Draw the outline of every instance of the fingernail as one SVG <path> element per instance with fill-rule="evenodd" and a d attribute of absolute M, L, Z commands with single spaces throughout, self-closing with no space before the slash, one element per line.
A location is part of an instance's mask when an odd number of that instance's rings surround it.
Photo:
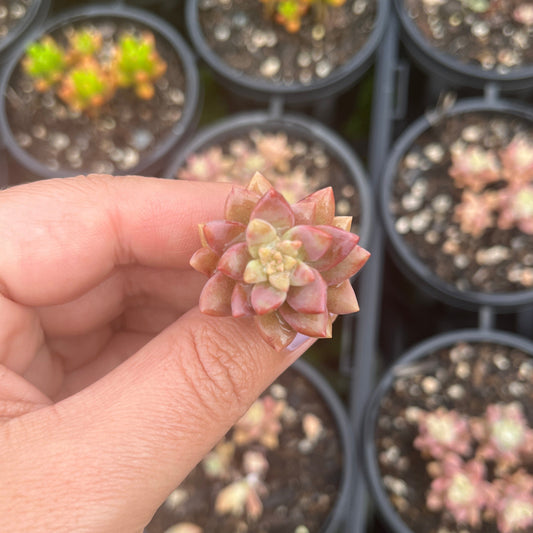
<path fill-rule="evenodd" d="M 302 345 L 308 341 L 313 341 L 315 340 L 306 335 L 299 333 L 297 333 L 295 337 L 291 342 L 286 348 L 287 351 L 292 352 L 296 350 L 302 346 Z M 310 345 L 313 342 L 309 342 Z"/>

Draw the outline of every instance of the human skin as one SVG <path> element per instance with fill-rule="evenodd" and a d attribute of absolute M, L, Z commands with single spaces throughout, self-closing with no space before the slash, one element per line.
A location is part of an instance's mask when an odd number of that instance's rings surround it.
<path fill-rule="evenodd" d="M 287 349 L 278 353 L 262 340 L 251 319 L 215 318 L 200 314 L 196 305 L 205 278 L 189 267 L 189 258 L 200 245 L 197 223 L 223 218 L 223 205 L 230 186 L 151 178 L 93 175 L 74 178 L 40 181 L 0 191 L 0 531 L 72 533 L 126 533 L 142 531 L 159 505 L 247 409 L 259 394 L 314 342 L 301 336 Z"/>

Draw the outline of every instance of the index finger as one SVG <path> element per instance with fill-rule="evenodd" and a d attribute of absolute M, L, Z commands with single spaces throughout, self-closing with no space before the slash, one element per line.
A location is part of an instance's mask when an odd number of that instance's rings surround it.
<path fill-rule="evenodd" d="M 35 182 L 0 191 L 0 292 L 21 304 L 30 305 L 54 305 L 76 298 L 111 274 L 116 265 L 137 264 L 151 267 L 184 269 L 189 267 L 189 258 L 200 245 L 197 225 L 208 220 L 222 218 L 225 199 L 230 188 L 228 184 L 191 182 L 134 176 L 116 177 L 101 175 L 92 175 Z"/>

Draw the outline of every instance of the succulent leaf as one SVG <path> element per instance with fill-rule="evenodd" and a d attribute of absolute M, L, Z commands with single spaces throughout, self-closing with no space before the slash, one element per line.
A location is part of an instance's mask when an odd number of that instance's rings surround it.
<path fill-rule="evenodd" d="M 307 260 L 312 261 L 316 261 L 324 255 L 330 247 L 332 239 L 332 237 L 325 231 L 310 225 L 298 225 L 291 228 L 282 235 L 282 239 L 285 241 L 300 241 Z"/>
<path fill-rule="evenodd" d="M 367 250 L 358 245 L 356 245 L 344 260 L 343 260 L 332 268 L 321 273 L 322 276 L 328 285 L 336 285 L 357 273 L 364 265 L 371 255 Z"/>
<path fill-rule="evenodd" d="M 225 217 L 227 220 L 239 222 L 245 225 L 250 219 L 251 213 L 260 197 L 258 193 L 248 189 L 234 187 L 230 192 L 226 201 L 225 208 Z"/>
<path fill-rule="evenodd" d="M 254 285 L 251 292 L 251 301 L 253 309 L 259 316 L 277 310 L 284 302 L 287 296 L 287 291 L 280 290 L 267 283 L 259 283 Z"/>
<path fill-rule="evenodd" d="M 231 278 L 238 281 L 242 280 L 247 265 L 251 258 L 248 251 L 248 247 L 246 243 L 237 243 L 226 250 L 220 258 L 218 265 L 218 269 L 226 275 Z"/>
<path fill-rule="evenodd" d="M 314 277 L 313 281 L 303 286 L 291 288 L 287 296 L 287 303 L 296 311 L 303 313 L 324 313 L 328 310 L 327 303 L 327 286 L 319 272 L 313 269 Z"/>
<path fill-rule="evenodd" d="M 359 241 L 359 237 L 356 235 L 332 226 L 322 226 L 322 225 L 317 228 L 331 236 L 331 245 L 326 254 L 317 261 L 313 263 L 314 267 L 320 270 L 329 270 L 346 258 Z"/>
<path fill-rule="evenodd" d="M 327 293 L 327 307 L 330 312 L 337 315 L 357 312 L 359 308 L 358 302 L 353 288 L 349 280 L 346 280 L 337 285 L 329 287 Z"/>
<path fill-rule="evenodd" d="M 314 192 L 291 206 L 296 217 L 296 224 L 328 225 L 332 225 L 335 217 L 335 202 L 332 187 L 328 187 Z"/>
<path fill-rule="evenodd" d="M 279 351 L 289 345 L 294 339 L 297 333 L 283 318 L 279 313 L 271 313 L 264 315 L 255 315 L 254 318 L 255 323 L 261 335 L 265 341 Z"/>
<path fill-rule="evenodd" d="M 210 277 L 214 272 L 216 270 L 219 259 L 219 255 L 209 248 L 205 247 L 197 250 L 192 257 L 190 261 L 191 266 L 196 270 Z"/>
<path fill-rule="evenodd" d="M 268 220 L 270 224 L 280 231 L 284 231 L 291 227 L 294 223 L 294 215 L 288 203 L 281 194 L 274 189 L 271 189 L 263 195 L 256 205 L 250 216 L 250 220 L 257 219 Z"/>
<path fill-rule="evenodd" d="M 250 316 L 254 314 L 253 309 L 250 303 L 250 299 L 251 285 L 245 285 L 240 283 L 236 283 L 233 290 L 231 298 L 231 313 L 233 317 Z"/>
<path fill-rule="evenodd" d="M 305 335 L 318 338 L 327 338 L 331 337 L 331 319 L 327 313 L 301 313 L 293 309 L 287 304 L 280 307 L 280 313 L 283 318 L 292 328 Z"/>
<path fill-rule="evenodd" d="M 230 221 L 213 221 L 203 225 L 203 233 L 208 246 L 217 253 L 223 254 L 226 249 L 237 241 L 242 234 L 244 227 L 242 224 Z"/>
<path fill-rule="evenodd" d="M 233 290 L 235 285 L 235 281 L 227 277 L 221 272 L 215 272 L 213 276 L 209 278 L 204 286 L 200 296 L 199 305 L 200 311 L 206 314 L 214 316 L 226 316 L 231 315 L 231 301 Z"/>

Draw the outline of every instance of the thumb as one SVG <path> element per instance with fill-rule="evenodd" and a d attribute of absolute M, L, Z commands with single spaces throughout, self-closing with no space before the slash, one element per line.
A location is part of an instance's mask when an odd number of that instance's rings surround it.
<path fill-rule="evenodd" d="M 5 441 L 0 448 L 0 531 L 10 530 L 9 517 L 16 517 L 18 530 L 28 530 L 37 523 L 42 531 L 92 533 L 138 531 L 147 523 L 164 499 L 223 436 L 265 388 L 313 343 L 314 339 L 302 338 L 284 351 L 277 352 L 262 340 L 251 319 L 217 318 L 209 317 L 193 309 L 178 320 L 111 373 L 81 392 L 54 405 L 12 420 L 0 434 Z"/>

